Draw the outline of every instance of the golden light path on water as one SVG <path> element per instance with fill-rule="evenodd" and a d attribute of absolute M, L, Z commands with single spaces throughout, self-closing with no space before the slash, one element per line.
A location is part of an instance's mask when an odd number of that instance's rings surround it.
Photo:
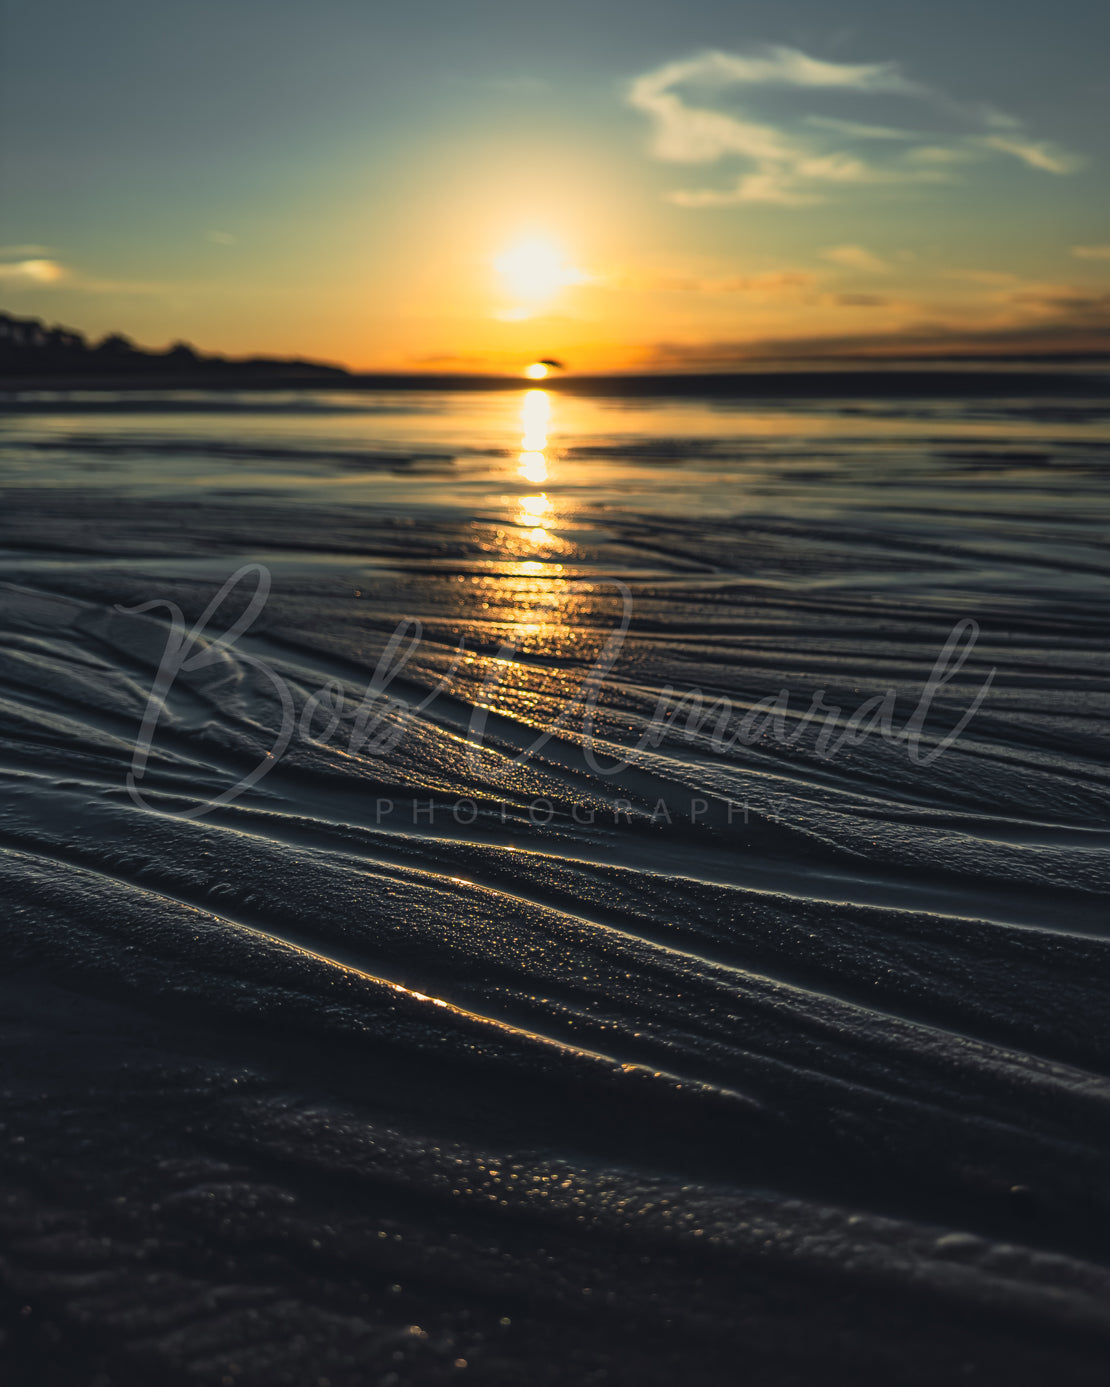
<path fill-rule="evenodd" d="M 523 451 L 520 455 L 518 471 L 521 476 L 532 484 L 539 485 L 546 481 L 548 476 L 548 471 L 546 459 L 544 452 L 540 450 Z"/>
<path fill-rule="evenodd" d="M 520 438 L 515 470 L 515 476 L 537 490 L 502 498 L 511 509 L 511 522 L 516 531 L 510 540 L 516 561 L 503 566 L 496 579 L 489 578 L 489 619 L 500 625 L 499 638 L 520 643 L 520 653 L 533 648 L 536 642 L 555 649 L 574 638 L 567 626 L 569 611 L 562 564 L 526 556 L 559 543 L 552 529 L 557 514 L 555 502 L 541 487 L 551 483 L 554 463 L 549 445 L 553 414 L 552 395 L 541 389 L 527 389 L 519 405 Z M 535 695 L 529 692 L 530 673 L 518 656 L 507 663 L 498 680 L 498 688 L 491 701 L 495 705 L 505 697 L 520 715 Z"/>
<path fill-rule="evenodd" d="M 547 454 L 548 436 L 551 414 L 551 401 L 547 392 L 536 389 L 527 391 L 522 402 L 521 417 L 522 433 L 517 471 L 522 478 L 533 485 L 541 485 L 549 479 L 550 472 Z M 530 531 L 529 538 L 533 545 L 543 545 L 551 539 L 544 525 L 550 518 L 552 506 L 546 494 L 519 497 L 519 512 L 515 524 Z"/>
<path fill-rule="evenodd" d="M 546 448 L 551 414 L 551 401 L 548 392 L 541 389 L 531 389 L 526 392 L 523 399 L 521 411 L 521 422 L 523 429 L 521 448 L 526 453 L 540 452 L 541 456 Z"/>

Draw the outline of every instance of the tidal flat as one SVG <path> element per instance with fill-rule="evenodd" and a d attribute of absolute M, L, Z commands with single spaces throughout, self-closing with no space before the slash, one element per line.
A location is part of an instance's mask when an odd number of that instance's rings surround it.
<path fill-rule="evenodd" d="M 733 398 L 558 391 L 8 391 L 0 417 L 0 926 L 4 941 L 0 979 L 0 1357 L 15 1383 L 347 1387 L 439 1384 L 808 1387 L 812 1384 L 1102 1384 L 1110 1351 L 1110 401 L 1099 383 L 1058 374 L 1043 394 L 911 390 Z"/>

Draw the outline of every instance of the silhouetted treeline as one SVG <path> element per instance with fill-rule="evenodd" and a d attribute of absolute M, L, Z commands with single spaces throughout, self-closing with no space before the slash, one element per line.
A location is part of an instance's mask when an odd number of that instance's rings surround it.
<path fill-rule="evenodd" d="M 116 332 L 92 344 L 81 332 L 59 326 L 47 327 L 41 320 L 0 313 L 0 375 L 23 377 L 66 377 L 199 376 L 290 376 L 298 379 L 346 377 L 344 369 L 298 359 L 265 358 L 233 359 L 198 352 L 188 344 L 179 342 L 162 352 L 147 351 Z"/>

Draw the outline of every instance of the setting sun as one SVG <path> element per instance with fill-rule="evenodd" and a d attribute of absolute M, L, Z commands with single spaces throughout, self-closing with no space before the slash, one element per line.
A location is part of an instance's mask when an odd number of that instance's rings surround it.
<path fill-rule="evenodd" d="M 546 305 L 565 287 L 586 283 L 589 277 L 568 262 L 564 251 L 553 241 L 543 237 L 530 237 L 517 242 L 496 257 L 493 264 L 504 288 L 513 301 L 513 306 L 497 315 L 506 321 L 520 321 L 532 316 L 537 310 Z M 548 373 L 545 363 L 536 362 L 526 372 L 534 379 L 541 379 Z"/>
<path fill-rule="evenodd" d="M 494 264 L 506 287 L 515 298 L 532 301 L 547 299 L 564 286 L 579 281 L 580 273 L 567 265 L 563 252 L 552 242 L 538 238 L 529 238 L 518 243 L 498 256 Z"/>

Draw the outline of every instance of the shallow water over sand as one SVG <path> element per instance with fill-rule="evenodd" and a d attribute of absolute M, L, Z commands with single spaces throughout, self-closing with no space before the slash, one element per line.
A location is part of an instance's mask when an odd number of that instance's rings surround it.
<path fill-rule="evenodd" d="M 538 390 L 494 395 L 25 396 L 1 418 L 0 867 L 7 899 L 4 1042 L 16 1051 L 1 1137 L 11 1293 L 34 1302 L 75 1362 L 94 1344 L 119 1382 L 188 1370 L 198 1382 L 525 1382 L 1096 1382 L 1110 1341 L 1110 911 L 1107 634 L 1110 405 L 1103 399 L 710 402 L 581 399 Z M 164 662 L 177 608 L 184 634 L 241 566 L 244 573 L 174 669 Z M 261 582 L 269 593 L 224 641 Z"/>

